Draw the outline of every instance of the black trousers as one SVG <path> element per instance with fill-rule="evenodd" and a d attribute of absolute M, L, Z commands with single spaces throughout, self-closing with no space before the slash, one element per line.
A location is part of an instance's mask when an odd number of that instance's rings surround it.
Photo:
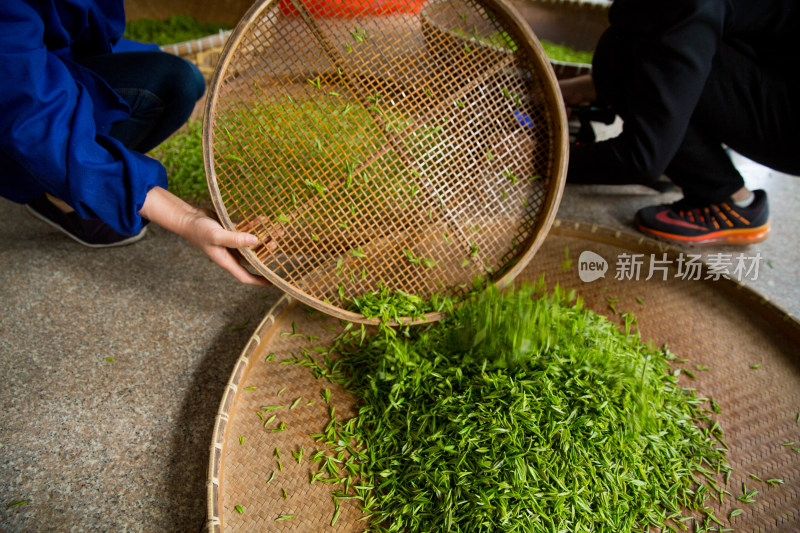
<path fill-rule="evenodd" d="M 127 120 L 114 125 L 108 133 L 130 149 L 145 153 L 158 145 L 184 124 L 189 117 L 196 103 L 204 94 L 205 82 L 198 68 L 187 60 L 167 53 L 155 51 L 125 52 L 83 58 L 78 60 L 81 65 L 92 70 L 105 80 L 131 107 L 131 117 Z"/>
<path fill-rule="evenodd" d="M 697 106 L 692 112 L 690 123 L 680 147 L 666 168 L 665 174 L 682 189 L 687 200 L 699 203 L 717 203 L 723 201 L 744 185 L 743 178 L 731 162 L 723 144 L 751 159 L 776 170 L 800 175 L 800 85 L 795 79 L 797 73 L 785 63 L 772 64 L 746 43 L 723 40 L 714 58 L 710 73 Z M 630 75 L 648 58 L 641 54 L 640 37 L 611 27 L 602 37 L 595 52 L 593 73 L 599 101 L 609 104 L 624 119 L 635 111 L 639 96 L 631 92 Z"/>

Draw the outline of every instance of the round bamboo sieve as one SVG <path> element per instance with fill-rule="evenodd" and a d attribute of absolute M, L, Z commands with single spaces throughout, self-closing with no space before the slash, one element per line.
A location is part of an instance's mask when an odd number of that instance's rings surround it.
<path fill-rule="evenodd" d="M 800 323 L 750 288 L 729 279 L 705 279 L 712 271 L 700 262 L 697 281 L 676 278 L 680 250 L 643 237 L 589 225 L 557 221 L 536 256 L 516 279 L 534 281 L 544 274 L 547 285 L 575 289 L 587 307 L 619 323 L 621 312 L 634 312 L 644 340 L 667 345 L 678 358 L 673 367 L 693 370 L 696 378 L 681 374 L 681 387 L 695 387 L 698 397 L 714 397 L 722 412 L 714 417 L 724 430 L 732 473 L 727 486 L 721 473 L 716 481 L 733 495 L 722 505 L 712 497 L 708 502 L 729 528 L 756 533 L 800 531 L 800 454 L 782 443 L 800 441 L 800 425 L 796 420 L 800 404 Z M 267 314 L 236 363 L 218 411 L 211 448 L 208 483 L 208 531 L 218 533 L 224 531 L 283 531 L 287 532 L 364 531 L 363 516 L 353 500 L 343 501 L 341 514 L 334 528 L 329 525 L 334 511 L 330 484 L 309 482 L 309 474 L 320 466 L 308 459 L 318 445 L 309 435 L 321 432 L 329 420 L 328 407 L 319 391 L 331 389 L 331 403 L 342 420 L 357 413 L 356 399 L 336 384 L 314 378 L 309 368 L 280 362 L 330 342 L 343 326 L 336 319 L 308 309 L 286 295 Z M 616 280 L 613 262 L 623 254 L 642 254 L 670 264 L 665 280 L 659 272 L 649 280 L 644 268 L 640 280 Z M 589 282 L 580 281 L 577 258 L 584 251 L 592 251 L 613 265 L 605 277 Z M 277 420 L 266 426 L 254 413 L 264 405 L 291 404 L 302 397 L 296 408 L 277 411 L 287 430 L 274 432 Z M 743 483 L 759 492 L 752 505 L 736 501 Z M 750 473 L 762 479 L 781 478 L 784 484 L 771 487 L 750 477 Z M 307 457 L 300 464 L 291 456 L 303 446 Z M 282 451 L 284 470 L 278 470 L 274 449 Z M 727 520 L 731 510 L 741 507 L 745 513 Z M 275 521 L 280 515 L 296 515 L 288 521 Z M 697 364 L 707 366 L 708 370 L 695 370 Z M 574 262 L 565 264 L 565 255 Z"/>
<path fill-rule="evenodd" d="M 240 22 L 227 42 L 209 92 L 203 132 L 204 158 L 212 200 L 224 227 L 255 233 L 261 244 L 240 251 L 258 272 L 293 297 L 332 316 L 356 322 L 378 323 L 350 310 L 352 299 L 384 289 L 429 299 L 434 293 L 457 299 L 470 290 L 476 277 L 503 285 L 513 279 L 539 247 L 553 221 L 565 179 L 568 144 L 565 113 L 553 71 L 536 38 L 512 8 L 497 0 L 414 0 L 354 1 L 269 0 L 257 2 Z M 432 311 L 420 321 L 438 320 L 442 314 Z"/>

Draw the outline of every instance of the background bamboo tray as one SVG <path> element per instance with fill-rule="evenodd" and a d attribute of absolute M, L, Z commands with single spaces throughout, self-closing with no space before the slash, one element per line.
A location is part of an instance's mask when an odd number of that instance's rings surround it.
<path fill-rule="evenodd" d="M 594 50 L 600 35 L 608 26 L 608 9 L 610 4 L 602 0 L 509 0 L 510 4 L 516 9 L 539 38 L 566 45 L 579 50 Z M 126 17 L 131 20 L 146 18 L 153 19 L 164 19 L 173 14 L 186 14 L 202 22 L 224 23 L 234 27 L 252 4 L 254 0 L 216 0 L 212 3 L 187 0 L 126 0 Z M 164 51 L 186 57 L 198 64 L 206 77 L 210 79 L 221 49 L 231 32 L 220 33 L 196 41 L 165 46 Z M 566 78 L 590 72 L 592 65 L 551 60 L 557 78 Z M 213 50 L 213 54 L 209 57 L 208 50 Z"/>
<path fill-rule="evenodd" d="M 610 3 L 603 0 L 510 0 L 511 5 L 516 9 L 539 39 L 567 46 L 575 50 L 594 51 L 601 35 L 609 26 L 608 14 Z M 557 78 L 561 79 L 591 73 L 591 64 L 550 59 Z"/>
<path fill-rule="evenodd" d="M 731 280 L 688 281 L 674 278 L 680 251 L 644 238 L 593 226 L 557 221 L 542 247 L 517 280 L 535 280 L 543 273 L 550 287 L 554 285 L 576 289 L 588 307 L 618 322 L 618 313 L 630 311 L 636 315 L 644 339 L 666 344 L 677 357 L 689 359 L 680 366 L 694 371 L 694 365 L 708 365 L 710 371 L 696 371 L 694 381 L 682 375 L 682 386 L 697 388 L 698 396 L 713 396 L 723 410 L 717 417 L 730 447 L 729 459 L 733 470 L 727 490 L 738 496 L 743 482 L 759 491 L 754 504 L 743 504 L 729 498 L 716 515 L 727 517 L 733 507 L 745 509 L 730 525 L 737 531 L 759 532 L 800 531 L 800 455 L 781 443 L 800 440 L 800 423 L 795 421 L 800 407 L 800 323 L 753 291 Z M 331 528 L 333 506 L 328 483 L 308 484 L 312 464 L 307 458 L 316 447 L 309 434 L 320 432 L 329 420 L 327 408 L 319 393 L 329 387 L 339 419 L 353 413 L 353 397 L 324 380 L 315 380 L 308 368 L 278 362 L 329 341 L 342 328 L 340 321 L 304 307 L 286 295 L 268 312 L 236 364 L 219 409 L 211 449 L 208 485 L 208 531 L 362 531 L 361 514 L 352 501 L 344 502 L 338 524 Z M 639 253 L 670 261 L 668 280 L 642 279 L 616 281 L 613 267 L 619 255 Z M 587 284 L 578 279 L 578 255 L 589 249 L 610 263 L 606 277 Z M 303 397 L 295 410 L 282 409 L 280 417 L 288 428 L 280 433 L 265 429 L 255 412 L 263 405 L 287 405 Z M 772 488 L 749 477 L 784 479 L 784 484 Z M 299 465 L 290 454 L 305 446 L 306 458 Z M 279 472 L 274 452 L 276 447 L 282 451 L 284 470 Z M 288 521 L 274 521 L 283 514 L 297 515 Z M 264 361 L 269 354 L 275 354 L 273 363 Z M 278 400 L 275 393 L 286 386 Z M 266 483 L 273 470 L 276 478 Z"/>

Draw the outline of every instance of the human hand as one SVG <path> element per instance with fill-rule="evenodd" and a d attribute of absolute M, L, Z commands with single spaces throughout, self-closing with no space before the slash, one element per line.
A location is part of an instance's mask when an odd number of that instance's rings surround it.
<path fill-rule="evenodd" d="M 202 211 L 192 206 L 160 187 L 155 187 L 148 192 L 143 206 L 139 213 L 143 217 L 182 237 L 200 249 L 217 264 L 229 272 L 237 279 L 245 283 L 262 286 L 271 285 L 268 281 L 247 271 L 236 259 L 230 249 L 253 246 L 259 243 L 259 239 L 250 233 L 228 231 Z M 268 248 L 274 248 L 277 244 L 273 241 L 265 244 Z"/>
<path fill-rule="evenodd" d="M 591 75 L 588 74 L 559 80 L 559 85 L 565 105 L 568 106 L 587 105 L 597 100 L 597 95 L 593 79 Z"/>
<path fill-rule="evenodd" d="M 251 274 L 242 264 L 230 249 L 254 246 L 259 243 L 259 239 L 254 235 L 248 233 L 229 231 L 223 228 L 218 222 L 202 212 L 198 211 L 187 219 L 185 225 L 186 229 L 185 233 L 178 233 L 201 250 L 216 263 L 229 272 L 239 281 L 250 284 L 264 286 L 270 284 L 265 278 Z M 271 242 L 272 248 L 276 243 Z"/>

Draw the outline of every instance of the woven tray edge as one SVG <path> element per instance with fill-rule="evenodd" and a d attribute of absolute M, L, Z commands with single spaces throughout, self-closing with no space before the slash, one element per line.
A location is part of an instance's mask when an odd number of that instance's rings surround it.
<path fill-rule="evenodd" d="M 230 410 L 238 390 L 238 385 L 244 377 L 249 360 L 279 316 L 296 303 L 296 299 L 285 293 L 269 310 L 257 327 L 234 365 L 233 370 L 223 393 L 215 419 L 210 448 L 206 485 L 207 503 L 207 517 L 205 530 L 210 533 L 217 533 L 221 531 L 221 514 L 219 509 L 215 507 L 220 494 L 220 482 L 219 475 L 222 470 L 222 453 Z"/>

